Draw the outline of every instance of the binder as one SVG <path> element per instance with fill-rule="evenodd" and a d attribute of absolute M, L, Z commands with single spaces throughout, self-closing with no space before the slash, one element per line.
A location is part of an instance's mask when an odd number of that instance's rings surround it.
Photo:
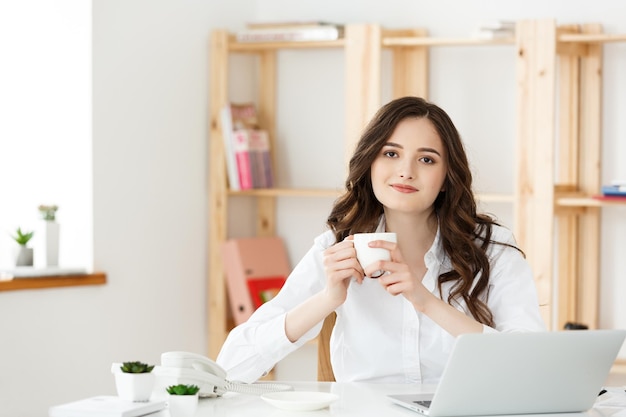
<path fill-rule="evenodd" d="M 232 315 L 236 325 L 243 323 L 249 318 L 259 304 L 267 300 L 268 295 L 275 295 L 285 281 L 291 270 L 283 241 L 280 237 L 255 237 L 249 238 L 230 239 L 223 243 L 221 249 L 226 277 L 227 289 Z M 251 290 L 256 292 L 251 294 Z"/>

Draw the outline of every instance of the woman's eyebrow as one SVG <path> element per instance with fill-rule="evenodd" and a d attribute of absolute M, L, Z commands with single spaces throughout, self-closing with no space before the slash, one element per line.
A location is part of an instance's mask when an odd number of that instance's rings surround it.
<path fill-rule="evenodd" d="M 433 153 L 441 157 L 441 153 L 437 150 L 433 148 L 427 147 L 422 147 L 417 149 L 418 152 L 424 152 Z M 403 149 L 403 146 L 397 143 L 392 142 L 388 142 L 383 146 L 386 146 L 398 148 Z"/>
<path fill-rule="evenodd" d="M 421 152 L 426 152 L 433 153 L 439 156 L 441 156 L 440 152 L 433 148 L 423 147 L 422 148 L 418 148 L 418 151 Z"/>

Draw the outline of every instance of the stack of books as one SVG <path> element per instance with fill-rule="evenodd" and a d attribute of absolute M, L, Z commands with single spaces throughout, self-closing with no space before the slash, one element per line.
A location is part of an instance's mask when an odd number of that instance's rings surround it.
<path fill-rule="evenodd" d="M 342 38 L 344 33 L 344 26 L 326 22 L 270 22 L 260 23 L 249 23 L 245 30 L 237 32 L 236 36 L 238 42 L 292 42 L 323 41 L 336 40 Z"/>
<path fill-rule="evenodd" d="M 221 110 L 222 131 L 225 148 L 228 180 L 230 189 L 235 190 L 244 190 L 256 188 L 271 188 L 274 184 L 273 168 L 271 163 L 269 135 L 267 131 L 260 129 L 258 125 L 256 109 L 254 103 L 246 103 L 240 104 L 230 103 Z"/>
<path fill-rule="evenodd" d="M 621 200 L 626 201 L 626 181 L 614 180 L 610 184 L 601 186 L 601 190 L 602 194 L 598 196 L 595 196 L 595 198 L 605 200 Z"/>
<path fill-rule="evenodd" d="M 482 24 L 473 32 L 472 37 L 479 39 L 500 39 L 515 38 L 515 29 L 516 25 L 514 21 L 507 21 L 497 20 L 499 21 L 487 22 Z"/>

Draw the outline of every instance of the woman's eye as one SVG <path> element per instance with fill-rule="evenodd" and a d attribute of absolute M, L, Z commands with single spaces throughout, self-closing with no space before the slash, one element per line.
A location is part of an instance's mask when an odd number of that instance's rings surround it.
<path fill-rule="evenodd" d="M 424 156 L 425 157 L 420 158 L 420 162 L 421 161 L 427 164 L 433 164 L 435 161 L 432 159 L 428 157 Z"/>
<path fill-rule="evenodd" d="M 385 156 L 393 158 L 397 157 L 399 155 L 394 151 L 386 151 L 382 154 Z"/>

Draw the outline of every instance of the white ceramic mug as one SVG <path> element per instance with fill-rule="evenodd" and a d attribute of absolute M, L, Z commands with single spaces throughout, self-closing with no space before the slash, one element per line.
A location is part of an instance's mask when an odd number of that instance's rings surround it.
<path fill-rule="evenodd" d="M 368 246 L 369 242 L 377 240 L 383 240 L 395 243 L 397 240 L 396 233 L 392 233 L 360 233 L 354 234 L 353 239 L 354 246 L 357 254 L 357 258 L 359 262 L 364 269 L 373 263 L 379 260 L 391 260 L 391 255 L 387 249 L 379 248 L 372 248 Z M 377 271 L 370 276 L 372 278 L 379 278 L 385 271 Z"/>

